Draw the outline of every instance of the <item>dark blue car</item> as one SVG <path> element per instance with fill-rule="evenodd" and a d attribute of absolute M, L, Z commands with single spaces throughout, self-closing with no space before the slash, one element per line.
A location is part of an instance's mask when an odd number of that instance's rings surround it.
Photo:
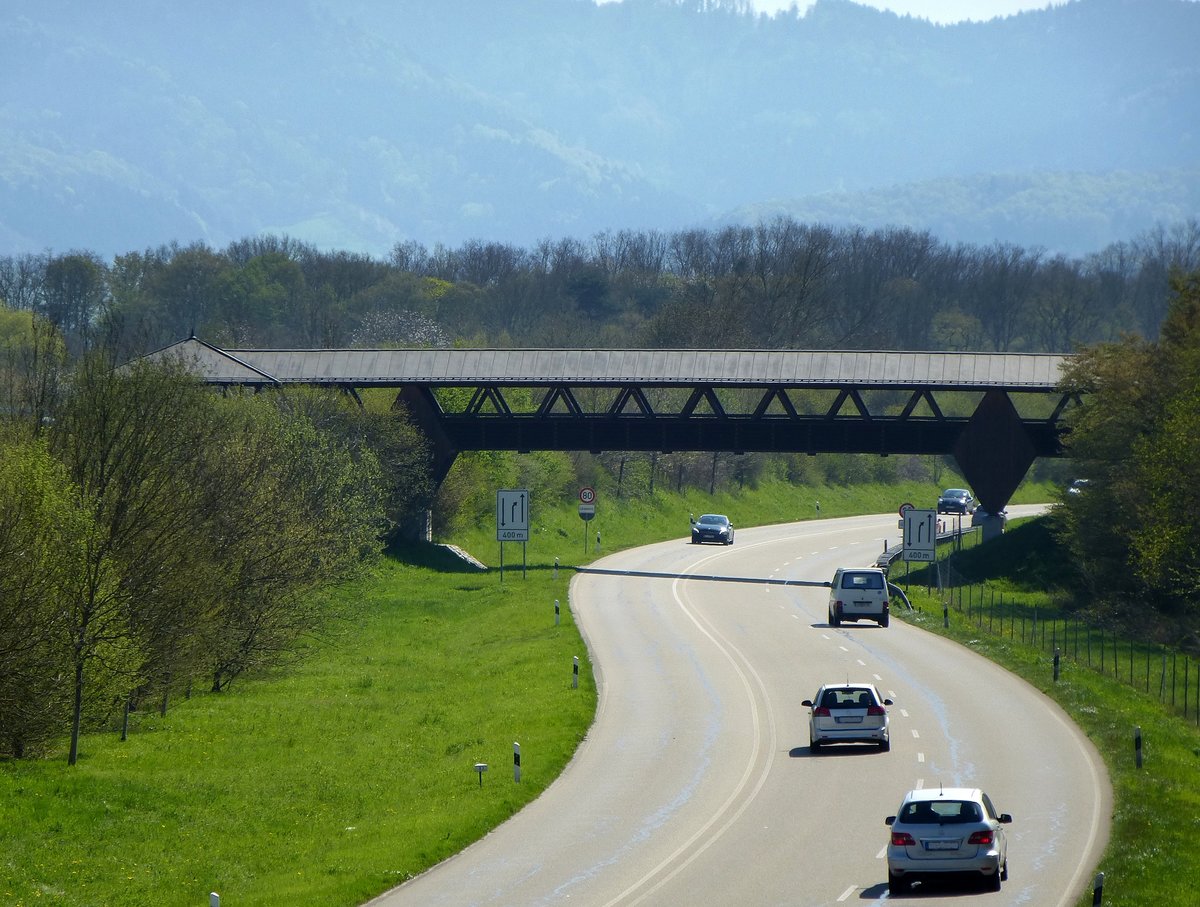
<path fill-rule="evenodd" d="M 716 514 L 704 514 L 697 520 L 693 521 L 691 531 L 691 543 L 698 544 L 709 542 L 730 545 L 734 540 L 734 528 L 727 516 Z"/>
<path fill-rule="evenodd" d="M 958 488 L 951 488 L 944 491 L 937 501 L 937 513 L 947 513 L 970 514 L 975 510 L 975 502 L 969 490 Z"/>

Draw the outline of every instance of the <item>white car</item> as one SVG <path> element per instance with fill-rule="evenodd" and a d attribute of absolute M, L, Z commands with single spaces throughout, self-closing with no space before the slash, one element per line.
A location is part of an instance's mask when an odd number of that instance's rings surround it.
<path fill-rule="evenodd" d="M 892 705 L 892 700 L 881 697 L 875 686 L 869 683 L 822 684 L 812 700 L 804 699 L 801 704 L 810 708 L 809 731 L 811 752 L 816 753 L 827 743 L 875 743 L 882 752 L 890 749 L 889 718 L 886 707 Z"/>
<path fill-rule="evenodd" d="M 889 816 L 884 820 L 891 830 L 886 853 L 889 893 L 894 894 L 907 890 L 912 881 L 924 875 L 948 873 L 978 873 L 991 890 L 999 891 L 1008 874 L 1006 835 L 1003 826 L 1012 822 L 1010 814 L 997 812 L 988 796 L 980 789 L 931 787 L 911 791 L 905 795 L 896 816 Z"/>
<path fill-rule="evenodd" d="M 886 575 L 882 569 L 877 567 L 842 567 L 837 569 L 831 582 L 828 609 L 828 623 L 836 628 L 844 621 L 872 620 L 882 627 L 889 626 L 890 606 L 890 595 Z"/>

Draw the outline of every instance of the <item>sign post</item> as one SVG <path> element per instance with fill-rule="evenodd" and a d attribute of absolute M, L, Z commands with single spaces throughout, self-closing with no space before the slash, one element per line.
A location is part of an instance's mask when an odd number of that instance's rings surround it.
<path fill-rule="evenodd" d="M 937 539 L 935 510 L 918 510 L 908 505 L 907 509 L 902 508 L 903 522 L 903 557 L 905 561 L 931 563 L 937 561 L 936 550 Z"/>
<path fill-rule="evenodd" d="M 496 536 L 500 544 L 500 580 L 503 581 L 504 567 L 504 541 L 522 541 L 523 576 L 526 568 L 525 547 L 529 537 L 529 491 L 525 489 L 517 490 L 509 489 L 497 491 L 496 506 Z"/>
<path fill-rule="evenodd" d="M 578 512 L 580 517 L 584 522 L 584 554 L 587 555 L 588 545 L 588 524 L 595 516 L 595 504 L 596 494 L 594 488 L 587 486 L 581 488 L 578 495 L 580 503 Z"/>

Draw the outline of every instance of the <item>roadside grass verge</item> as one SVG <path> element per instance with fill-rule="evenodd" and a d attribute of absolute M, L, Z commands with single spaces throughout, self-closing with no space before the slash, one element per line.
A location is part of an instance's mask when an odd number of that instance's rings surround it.
<path fill-rule="evenodd" d="M 1098 657 L 1091 668 L 1063 645 L 1058 682 L 1053 677 L 1053 646 L 1044 645 L 1048 611 L 1060 604 L 1059 598 L 1046 590 L 1061 552 L 1053 545 L 1043 520 L 1033 520 L 1008 532 L 1000 544 L 985 545 L 958 561 L 972 583 L 985 580 L 1002 594 L 1003 608 L 997 616 L 993 601 L 978 600 L 975 611 L 958 607 L 951 589 L 942 595 L 926 593 L 922 574 L 908 591 L 916 612 L 893 611 L 896 616 L 969 647 L 1020 676 L 1058 702 L 1096 746 L 1106 763 L 1115 794 L 1112 834 L 1099 869 L 1106 874 L 1102 903 L 1108 907 L 1141 907 L 1148 904 L 1183 904 L 1196 902 L 1196 880 L 1200 878 L 1200 857 L 1193 843 L 1200 826 L 1200 727 L 1159 697 L 1156 684 L 1149 692 L 1136 686 L 1141 671 L 1133 672 L 1134 685 L 1112 676 L 1113 660 L 1107 661 L 1110 673 L 1100 673 Z M 1143 767 L 1136 768 L 1133 728 L 1141 727 Z M 1078 907 L 1094 903 L 1091 890 L 1079 893 Z M 1118 642 L 1116 650 L 1124 654 L 1129 641 Z"/>
<path fill-rule="evenodd" d="M 359 903 L 466 847 L 531 800 L 563 770 L 593 719 L 596 697 L 589 663 L 566 605 L 566 576 L 538 570 L 524 582 L 499 584 L 493 574 L 438 572 L 388 559 L 371 579 L 337 593 L 354 598 L 360 618 L 288 671 L 235 684 L 225 694 L 195 694 L 167 714 L 136 714 L 126 743 L 115 733 L 86 735 L 79 764 L 72 771 L 58 752 L 46 760 L 9 762 L 0 765 L 0 901 L 7 905 L 198 905 L 217 891 L 225 903 L 244 905 L 346 905 Z M 513 742 L 522 744 L 522 782 L 513 781 Z M 581 657 L 579 689 L 572 689 L 572 656 Z M 563 600 L 561 625 L 554 626 L 553 599 Z M 474 763 L 490 765 L 480 785 Z"/>

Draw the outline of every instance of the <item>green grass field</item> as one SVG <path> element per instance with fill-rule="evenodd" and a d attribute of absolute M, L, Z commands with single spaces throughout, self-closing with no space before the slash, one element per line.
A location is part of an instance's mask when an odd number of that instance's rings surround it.
<path fill-rule="evenodd" d="M 660 497 L 633 504 L 600 500 L 584 554 L 584 526 L 571 502 L 552 508 L 533 504 L 533 536 L 522 557 L 520 544 L 505 545 L 506 576 L 469 572 L 425 547 L 387 559 L 368 580 L 338 591 L 359 615 L 288 670 L 175 702 L 167 716 L 135 712 L 127 742 L 112 732 L 84 736 L 79 765 L 68 768 L 63 751 L 43 760 L 0 762 L 0 900 L 7 905 L 200 905 L 215 890 L 228 905 L 354 905 L 460 850 L 538 795 L 561 771 L 591 723 L 596 701 L 590 665 L 567 605 L 568 566 L 595 557 L 595 532 L 600 531 L 602 552 L 687 534 L 687 512 L 724 511 L 740 526 L 813 517 L 819 499 L 822 517 L 892 510 L 905 499 L 920 503 L 938 490 L 925 487 L 812 490 L 775 486 L 716 497 Z M 1068 673 L 1052 691 L 1106 753 L 1118 798 L 1114 840 L 1102 867 L 1109 874 L 1105 905 L 1186 904 L 1198 866 L 1184 840 L 1196 826 L 1199 739 L 1193 727 L 1115 681 L 1082 670 Z M 1045 657 L 999 639 L 990 641 L 964 623 L 949 631 L 1047 689 Z M 454 541 L 494 567 L 500 556 L 493 525 L 484 525 Z M 1131 771 L 1131 725 L 1145 729 L 1147 767 Z M 928 603 L 911 618 L 942 633 L 940 604 Z M 522 744 L 522 781 L 513 783 L 513 742 Z M 1026 488 L 1018 500 L 1039 501 L 1049 490 Z M 580 658 L 579 688 L 572 688 L 572 657 Z M 480 785 L 475 763 L 488 763 Z"/>
<path fill-rule="evenodd" d="M 566 571 L 556 581 L 547 570 L 501 585 L 495 575 L 444 572 L 388 560 L 371 580 L 339 593 L 355 598 L 361 617 L 286 673 L 236 684 L 225 694 L 194 695 L 161 718 L 156 713 L 136 715 L 124 744 L 116 733 L 87 735 L 79 764 L 72 771 L 60 755 L 38 762 L 7 762 L 0 769 L 0 901 L 7 905 L 200 905 L 215 891 L 230 905 L 354 905 L 449 856 L 497 825 L 550 783 L 570 758 L 592 718 L 596 702 L 590 667 L 566 605 Z M 512 783 L 513 742 L 523 747 L 521 785 Z M 572 690 L 572 657 L 581 657 L 581 684 Z M 562 599 L 561 625 L 554 626 L 553 599 Z M 488 763 L 481 787 L 473 765 Z"/>

